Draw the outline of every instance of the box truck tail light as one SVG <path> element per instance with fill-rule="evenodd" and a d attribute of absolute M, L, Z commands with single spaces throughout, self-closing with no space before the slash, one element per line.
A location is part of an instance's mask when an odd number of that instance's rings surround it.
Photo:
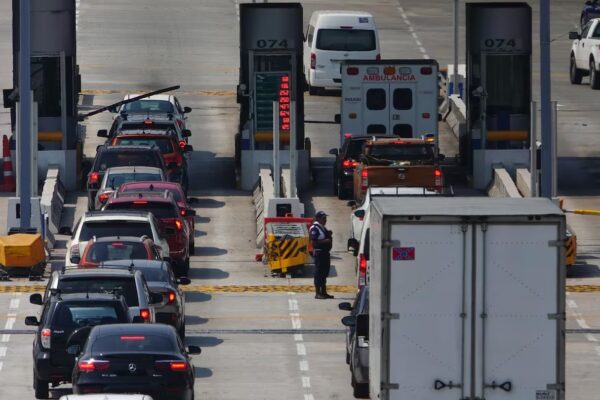
<path fill-rule="evenodd" d="M 367 264 L 367 260 L 364 254 L 360 254 L 359 257 L 359 287 L 366 285 L 366 276 Z"/>
<path fill-rule="evenodd" d="M 353 75 L 351 76 L 358 75 L 359 71 L 360 70 L 356 67 L 348 67 L 346 72 L 347 72 L 348 75 Z"/>
<path fill-rule="evenodd" d="M 316 69 L 316 55 L 315 53 L 311 53 L 310 56 L 310 69 Z"/>
<path fill-rule="evenodd" d="M 376 55 L 376 60 L 379 60 L 377 61 L 381 60 L 381 55 L 379 54 Z"/>
<path fill-rule="evenodd" d="M 430 67 L 421 67 L 420 71 L 422 75 L 431 75 L 433 71 L 434 70 Z"/>
<path fill-rule="evenodd" d="M 430 117 L 430 113 L 422 113 L 422 118 L 425 119 L 429 119 Z"/>
<path fill-rule="evenodd" d="M 434 172 L 435 183 L 434 183 L 436 187 L 442 187 L 442 174 L 441 170 L 442 169 L 436 168 Z"/>
<path fill-rule="evenodd" d="M 362 191 L 366 191 L 368 187 L 368 170 L 362 170 L 361 173 L 361 189 Z"/>

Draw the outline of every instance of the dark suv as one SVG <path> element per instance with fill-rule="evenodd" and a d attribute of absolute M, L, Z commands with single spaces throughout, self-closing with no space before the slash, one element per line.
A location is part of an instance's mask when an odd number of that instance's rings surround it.
<path fill-rule="evenodd" d="M 330 150 L 329 153 L 337 157 L 334 164 L 333 181 L 334 194 L 337 194 L 339 199 L 353 198 L 353 180 L 354 168 L 360 161 L 360 157 L 364 143 L 369 140 L 375 140 L 381 138 L 394 138 L 397 136 L 380 134 L 378 135 L 367 135 L 347 136 L 344 141 L 340 149 L 335 148 Z"/>
<path fill-rule="evenodd" d="M 164 163 L 159 147 L 137 146 L 117 146 L 103 145 L 98 147 L 96 155 L 90 171 L 87 177 L 88 207 L 89 211 L 93 209 L 96 195 L 104 176 L 105 171 L 110 167 L 131 166 L 143 166 L 156 167 L 162 169 L 169 180 L 169 175 Z"/>
<path fill-rule="evenodd" d="M 67 347 L 74 344 L 83 345 L 91 328 L 97 325 L 132 322 L 129 316 L 128 307 L 123 296 L 118 294 L 102 293 L 86 293 L 62 294 L 58 291 L 54 291 L 44 304 L 40 293 L 32 294 L 29 300 L 34 304 L 43 304 L 40 320 L 33 316 L 26 317 L 25 324 L 31 326 L 38 326 L 33 343 L 33 386 L 36 398 L 46 400 L 49 396 L 49 383 L 53 386 L 70 382 L 75 360 L 73 356 L 67 353 Z"/>

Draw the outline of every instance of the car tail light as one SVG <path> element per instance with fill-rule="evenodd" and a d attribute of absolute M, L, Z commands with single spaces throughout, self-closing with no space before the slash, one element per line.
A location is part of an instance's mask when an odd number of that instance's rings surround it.
<path fill-rule="evenodd" d="M 346 140 L 351 138 L 352 136 L 352 134 L 350 133 L 344 133 L 344 137 Z"/>
<path fill-rule="evenodd" d="M 362 170 L 361 173 L 361 189 L 362 191 L 366 191 L 368 187 L 368 170 Z"/>
<path fill-rule="evenodd" d="M 155 122 L 150 119 L 145 119 L 143 123 L 144 123 L 144 125 L 150 126 L 154 124 L 154 123 Z"/>
<path fill-rule="evenodd" d="M 178 144 L 181 150 L 182 148 L 182 151 L 185 147 L 187 143 L 186 144 L 185 140 L 179 140 Z"/>
<path fill-rule="evenodd" d="M 359 287 L 363 287 L 366 283 L 367 260 L 364 255 L 365 254 L 360 254 L 359 257 Z"/>
<path fill-rule="evenodd" d="M 311 53 L 310 56 L 310 69 L 316 69 L 316 55 L 315 53 Z"/>
<path fill-rule="evenodd" d="M 155 361 L 155 370 L 160 371 L 170 371 L 177 372 L 186 371 L 189 369 L 189 365 L 186 361 L 166 360 Z"/>
<path fill-rule="evenodd" d="M 79 371 L 84 373 L 97 372 L 102 372 L 110 370 L 110 362 L 105 360 L 97 360 L 91 359 L 89 360 L 83 360 L 78 362 L 77 366 Z"/>
<path fill-rule="evenodd" d="M 120 340 L 125 341 L 141 341 L 145 340 L 145 336 L 137 335 L 134 335 L 130 336 L 120 336 Z"/>
<path fill-rule="evenodd" d="M 182 222 L 179 220 L 177 219 L 173 222 L 175 222 L 175 225 L 178 231 L 181 231 L 183 227 Z"/>
<path fill-rule="evenodd" d="M 90 185 L 91 184 L 97 184 L 99 181 L 99 173 L 97 172 L 92 172 L 89 176 Z"/>
<path fill-rule="evenodd" d="M 379 54 L 376 55 L 376 60 L 379 60 L 377 61 L 381 60 L 381 55 Z"/>
<path fill-rule="evenodd" d="M 181 209 L 180 211 L 180 215 L 182 216 L 186 216 L 187 212 L 186 209 Z"/>
<path fill-rule="evenodd" d="M 420 71 L 422 75 L 431 75 L 433 71 L 434 70 L 430 67 L 421 67 Z"/>
<path fill-rule="evenodd" d="M 172 291 L 169 291 L 168 293 L 167 300 L 168 298 L 168 303 L 174 303 L 176 299 L 176 293 Z"/>
<path fill-rule="evenodd" d="M 101 203 L 105 203 L 108 199 L 110 195 L 109 193 L 103 193 L 99 195 L 99 200 Z"/>
<path fill-rule="evenodd" d="M 51 338 L 52 334 L 50 329 L 46 328 L 42 330 L 40 336 L 42 348 L 49 349 L 51 348 Z"/>
<path fill-rule="evenodd" d="M 343 160 L 342 164 L 343 168 L 347 168 L 345 169 L 356 167 L 358 164 L 358 162 L 350 159 L 345 159 L 347 160 Z"/>
<path fill-rule="evenodd" d="M 350 76 L 358 75 L 359 71 L 360 70 L 356 67 L 348 67 L 346 71 L 347 75 L 352 75 Z"/>
<path fill-rule="evenodd" d="M 150 316 L 150 310 L 148 309 L 140 309 L 140 316 L 145 322 L 149 322 Z M 122 336 L 121 338 L 123 340 L 124 340 Z"/>
<path fill-rule="evenodd" d="M 434 171 L 434 176 L 435 180 L 434 183 L 436 187 L 440 187 L 443 185 L 442 180 L 442 173 L 441 169 L 437 168 Z"/>
<path fill-rule="evenodd" d="M 134 203 L 132 204 L 141 205 L 147 205 L 148 203 L 148 201 L 144 200 L 137 200 L 132 202 Z"/>

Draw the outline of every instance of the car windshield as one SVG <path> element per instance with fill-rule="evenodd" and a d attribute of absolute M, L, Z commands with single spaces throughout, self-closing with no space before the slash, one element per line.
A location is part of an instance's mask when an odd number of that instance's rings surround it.
<path fill-rule="evenodd" d="M 369 145 L 365 151 L 368 156 L 379 159 L 395 160 L 399 161 L 404 160 L 424 160 L 433 159 L 434 155 L 433 150 L 433 146 L 428 144 L 409 145 L 405 144 L 387 144 L 383 145 Z"/>
<path fill-rule="evenodd" d="M 161 136 L 155 136 L 157 137 L 141 136 L 125 136 L 117 137 L 115 141 L 115 145 L 132 145 L 155 146 L 159 148 L 162 153 L 172 153 L 173 151 L 172 141 L 169 137 Z"/>
<path fill-rule="evenodd" d="M 111 188 L 116 189 L 121 185 L 128 182 L 145 181 L 162 181 L 162 175 L 158 172 L 118 172 L 116 173 L 110 173 L 107 178 L 107 182 L 106 186 Z"/>
<path fill-rule="evenodd" d="M 118 234 L 122 236 L 127 236 L 140 237 L 145 235 L 153 239 L 153 236 L 151 226 L 148 221 L 134 221 L 112 220 L 105 220 L 101 221 L 88 221 L 83 224 L 79 237 L 79 242 L 86 242 L 93 238 L 94 236 L 98 238 L 110 236 L 114 236 Z"/>
<path fill-rule="evenodd" d="M 86 261 L 89 261 L 98 263 L 104 261 L 131 259 L 148 259 L 148 253 L 145 246 L 142 242 L 125 242 L 117 240 L 111 242 L 97 242 L 92 244 L 86 255 Z"/>
<path fill-rule="evenodd" d="M 372 30 L 348 29 L 320 29 L 318 32 L 316 48 L 321 50 L 340 51 L 371 51 L 376 49 L 376 45 L 375 32 Z"/>
<path fill-rule="evenodd" d="M 183 201 L 180 193 L 177 189 L 173 188 L 156 188 L 155 190 L 151 190 L 148 188 L 142 188 L 141 190 L 135 187 L 125 186 L 120 192 L 131 192 L 147 194 L 155 194 L 158 192 L 163 192 L 166 190 L 172 194 L 175 201 L 178 202 Z"/>
<path fill-rule="evenodd" d="M 128 103 L 123 106 L 123 110 L 128 112 L 137 113 L 135 112 L 174 113 L 174 106 L 169 101 L 163 100 L 157 100 L 143 99 Z"/>
<path fill-rule="evenodd" d="M 168 282 L 168 275 L 166 271 L 161 268 L 153 267 L 135 267 L 142 272 L 147 282 Z"/>
<path fill-rule="evenodd" d="M 57 288 L 63 293 L 112 293 L 117 292 L 123 295 L 129 307 L 135 307 L 139 306 L 139 302 L 137 294 L 137 290 L 134 276 L 114 277 L 97 276 L 88 276 L 64 277 L 59 280 Z"/>
<path fill-rule="evenodd" d="M 117 323 L 127 321 L 127 316 L 114 304 L 90 302 L 88 303 L 62 303 L 58 304 L 52 322 L 52 326 L 57 328 L 64 329 L 72 328 L 73 329 L 84 326 Z"/>
<path fill-rule="evenodd" d="M 115 334 L 97 337 L 92 345 L 91 352 L 95 354 L 100 353 L 126 353 L 149 352 L 153 353 L 160 352 L 177 352 L 177 345 L 173 339 L 167 336 L 148 334 L 141 335 L 137 333 L 129 335 L 125 333 Z"/>
<path fill-rule="evenodd" d="M 138 201 L 110 203 L 106 206 L 106 210 L 133 210 L 153 213 L 155 217 L 160 219 L 167 218 L 178 218 L 178 212 L 176 207 L 173 203 L 154 202 L 143 200 Z"/>
<path fill-rule="evenodd" d="M 129 166 L 144 166 L 162 168 L 161 157 L 157 157 L 155 153 L 142 151 L 125 151 L 121 152 L 115 151 L 102 151 L 99 155 L 96 165 L 97 170 L 104 171 L 108 168 L 112 167 Z"/>

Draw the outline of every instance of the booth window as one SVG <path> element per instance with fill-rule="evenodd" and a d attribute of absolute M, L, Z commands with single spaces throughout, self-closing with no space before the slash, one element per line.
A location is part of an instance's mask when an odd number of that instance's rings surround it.
<path fill-rule="evenodd" d="M 31 57 L 31 86 L 34 96 L 34 100 L 38 105 L 38 113 L 40 117 L 61 117 L 61 84 L 60 61 L 60 57 Z"/>

